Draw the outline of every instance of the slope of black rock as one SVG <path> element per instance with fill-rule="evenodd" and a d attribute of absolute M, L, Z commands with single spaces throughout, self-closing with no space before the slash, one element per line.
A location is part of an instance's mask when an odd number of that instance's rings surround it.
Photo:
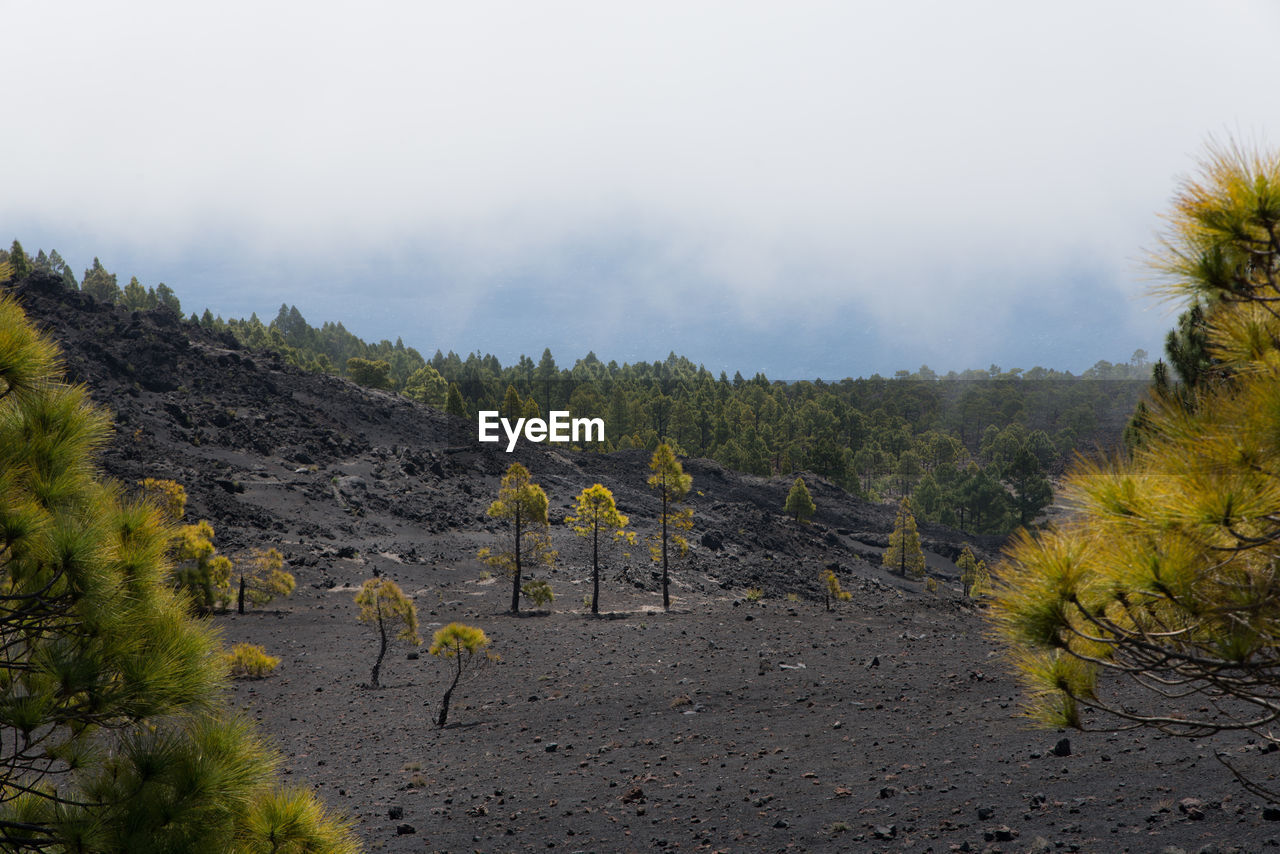
<path fill-rule="evenodd" d="M 641 535 L 650 531 L 658 502 L 646 485 L 648 455 L 640 450 L 604 455 L 522 443 L 513 453 L 475 441 L 474 426 L 393 394 L 361 387 L 340 378 L 301 371 L 274 353 L 244 350 L 230 335 L 216 334 L 164 310 L 131 312 L 64 288 L 57 278 L 36 274 L 10 287 L 32 319 L 60 343 L 70 379 L 88 384 L 94 398 L 113 412 L 117 431 L 102 460 L 108 474 L 128 484 L 149 476 L 177 480 L 189 491 L 188 517 L 210 519 L 224 552 L 275 544 L 295 566 L 316 566 L 333 554 L 395 555 L 401 562 L 465 561 L 474 554 L 477 534 L 498 530 L 484 512 L 510 462 L 522 461 L 550 495 L 552 521 L 562 520 L 580 489 L 596 481 L 608 486 Z M 758 586 L 771 594 L 820 595 L 818 576 L 824 567 L 836 569 L 848 585 L 877 598 L 892 590 L 916 594 L 920 585 L 896 579 L 877 565 L 892 526 L 894 507 L 860 502 L 817 475 L 805 474 L 818 509 L 812 524 L 797 525 L 781 513 L 791 478 L 759 478 L 727 470 L 711 460 L 691 459 L 684 466 L 694 479 L 695 524 L 690 555 L 680 566 L 682 582 L 704 590 Z M 924 523 L 920 528 L 934 576 L 955 580 L 954 559 L 966 541 L 990 559 L 1001 543 Z M 620 576 L 640 588 L 653 589 L 657 577 L 639 546 Z M 567 557 L 581 556 L 580 545 L 559 525 L 555 539 Z"/>

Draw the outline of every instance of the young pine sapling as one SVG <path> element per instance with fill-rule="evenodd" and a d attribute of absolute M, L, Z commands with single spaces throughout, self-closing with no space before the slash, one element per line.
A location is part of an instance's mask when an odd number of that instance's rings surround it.
<path fill-rule="evenodd" d="M 437 722 L 438 727 L 445 727 L 453 693 L 464 676 L 497 659 L 492 653 L 483 652 L 489 641 L 482 629 L 455 622 L 438 629 L 434 634 L 428 653 L 439 658 L 453 660 L 453 672 L 451 681 L 443 696 Z"/>
<path fill-rule="evenodd" d="M 380 671 L 389 643 L 388 631 L 394 631 L 396 639 L 405 641 L 415 646 L 420 645 L 422 640 L 418 633 L 416 609 L 411 599 L 406 596 L 395 582 L 388 578 L 370 578 L 365 581 L 354 600 L 360 609 L 357 619 L 361 622 L 376 625 L 379 631 L 380 647 L 372 670 L 370 687 L 378 688 Z"/>

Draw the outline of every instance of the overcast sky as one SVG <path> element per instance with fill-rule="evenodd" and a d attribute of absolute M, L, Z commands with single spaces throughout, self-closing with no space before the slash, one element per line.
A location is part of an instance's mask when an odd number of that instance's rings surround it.
<path fill-rule="evenodd" d="M 5 86 L 0 238 L 58 251 L 81 272 L 97 255 L 112 272 L 174 287 L 186 309 L 272 318 L 281 302 L 294 303 L 313 324 L 338 319 L 366 339 L 401 337 L 422 351 L 493 352 L 505 362 L 549 346 L 563 365 L 593 349 L 603 360 L 656 360 L 673 350 L 711 367 L 787 378 L 859 376 L 928 364 L 936 370 L 1043 365 L 1078 372 L 1100 359 L 1123 362 L 1140 346 L 1156 354 L 1174 308 L 1149 298 L 1143 251 L 1154 246 L 1160 214 L 1210 138 L 1280 144 L 1273 45 L 1280 32 L 1280 5 L 1272 2 L 703 2 L 508 2 L 106 3 L 9 0 L 0 70 Z"/>

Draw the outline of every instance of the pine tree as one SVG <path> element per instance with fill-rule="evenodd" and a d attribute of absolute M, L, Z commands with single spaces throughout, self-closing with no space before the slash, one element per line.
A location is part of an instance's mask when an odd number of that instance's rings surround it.
<path fill-rule="evenodd" d="M 543 399 L 549 411 L 555 408 L 554 399 L 552 395 L 552 386 L 559 379 L 559 374 L 555 360 L 549 348 L 545 348 L 539 362 L 536 375 L 543 388 Z"/>
<path fill-rule="evenodd" d="M 456 384 L 451 382 L 448 387 L 447 395 L 446 410 L 449 414 L 462 418 L 468 418 L 465 404 L 459 388 Z"/>
<path fill-rule="evenodd" d="M 903 497 L 895 517 L 894 529 L 890 536 L 889 546 L 883 554 L 883 565 L 892 569 L 902 576 L 917 579 L 923 578 L 925 573 L 925 561 L 915 520 L 912 514 L 909 498 Z"/>
<path fill-rule="evenodd" d="M 964 596 L 968 598 L 975 598 L 984 593 L 990 585 L 989 573 L 985 561 L 977 560 L 967 543 L 956 562 L 956 566 L 959 570 Z"/>
<path fill-rule="evenodd" d="M 163 283 L 159 283 L 155 289 L 155 297 L 156 307 L 166 309 L 181 317 L 182 313 L 181 303 L 179 299 L 172 289 Z"/>
<path fill-rule="evenodd" d="M 21 279 L 30 275 L 33 270 L 33 265 L 30 258 L 23 249 L 19 241 L 15 239 L 12 243 L 8 260 L 11 267 L 11 276 L 15 279 Z"/>
<path fill-rule="evenodd" d="M 802 477 L 797 477 L 792 485 L 784 506 L 784 512 L 792 516 L 797 522 L 807 522 L 814 514 L 816 507 Z"/>
<path fill-rule="evenodd" d="M 1016 451 L 1012 459 L 1003 469 L 1004 478 L 1013 489 L 1012 503 L 1020 524 L 1024 526 L 1029 525 L 1052 500 L 1053 495 L 1051 486 L 1038 459 L 1027 445 Z"/>
<path fill-rule="evenodd" d="M 131 311 L 140 311 L 155 307 L 154 302 L 154 295 L 149 294 L 146 288 L 141 285 L 136 277 L 132 277 L 129 283 L 123 290 L 121 297 L 121 305 Z"/>
<path fill-rule="evenodd" d="M 592 544 L 592 585 L 591 610 L 593 614 L 599 614 L 599 539 L 602 531 L 607 533 L 615 540 L 634 542 L 635 534 L 624 530 L 630 519 L 618 512 L 611 490 L 598 483 L 583 489 L 571 514 L 565 520 L 579 536 L 591 538 Z"/>
<path fill-rule="evenodd" d="M 446 725 L 452 695 L 465 674 L 473 672 L 484 664 L 498 660 L 491 654 L 480 654 L 491 643 L 481 628 L 453 622 L 437 630 L 434 634 L 428 651 L 430 655 L 443 659 L 452 659 L 454 664 L 452 680 L 443 696 L 437 722 L 439 728 Z"/>
<path fill-rule="evenodd" d="M 60 383 L 56 348 L 32 328 L 12 299 L 0 296 L 0 338 L 5 342 L 0 371 L 0 631 L 5 653 L 0 662 L 0 840 L 4 850 L 122 852 L 263 850 L 356 851 L 349 829 L 330 818 L 309 791 L 278 789 L 273 777 L 278 760 L 247 721 L 230 713 L 222 696 L 225 673 L 220 646 L 210 625 L 188 617 L 184 600 L 171 589 L 167 560 L 173 535 L 169 512 L 145 499 L 128 499 L 117 486 L 100 480 L 92 456 L 108 440 L 109 417 L 90 403 L 86 390 Z"/>
<path fill-rule="evenodd" d="M 195 524 L 184 526 L 179 530 L 176 540 L 176 565 L 173 572 L 173 578 L 177 587 L 189 596 L 192 605 L 197 611 L 205 613 L 226 608 L 230 602 L 231 562 L 227 557 L 218 554 L 213 544 L 214 530 L 208 520 L 201 520 Z"/>
<path fill-rule="evenodd" d="M 670 445 L 662 442 L 656 448 L 650 462 L 650 468 L 653 473 L 648 480 L 648 485 L 658 493 L 660 500 L 660 529 L 650 547 L 650 553 L 653 560 L 662 562 L 663 610 L 670 609 L 669 582 L 669 545 L 676 545 L 681 555 L 687 554 L 688 542 L 682 532 L 692 529 L 692 509 L 676 506 L 687 496 L 692 486 L 692 477 L 685 474 Z"/>
<path fill-rule="evenodd" d="M 513 532 L 510 549 L 496 552 L 486 547 L 477 554 L 480 559 L 510 576 L 512 583 L 510 612 L 518 615 L 523 572 L 526 565 L 540 563 L 548 566 L 555 562 L 556 552 L 551 549 L 548 515 L 548 499 L 541 486 L 533 482 L 527 469 L 521 463 L 512 463 L 501 482 L 498 498 L 489 507 L 487 512 L 490 517 L 511 521 Z"/>
<path fill-rule="evenodd" d="M 851 600 L 852 594 L 842 589 L 839 579 L 833 570 L 827 569 L 823 571 L 822 578 L 824 585 L 824 604 L 827 611 L 832 611 L 832 604 Z"/>
<path fill-rule="evenodd" d="M 391 368 L 390 363 L 385 360 L 373 360 L 357 357 L 350 357 L 346 363 L 346 371 L 351 380 L 362 386 L 379 389 L 391 389 L 390 372 Z"/>
<path fill-rule="evenodd" d="M 434 367 L 428 364 L 421 367 L 409 375 L 404 385 L 403 394 L 419 402 L 438 408 L 444 407 L 447 399 L 449 385 Z"/>
<path fill-rule="evenodd" d="M 379 649 L 371 674 L 370 688 L 378 688 L 382 664 L 389 645 L 389 631 L 394 633 L 394 638 L 415 646 L 420 645 L 422 641 L 419 635 L 416 609 L 412 601 L 391 578 L 376 578 L 365 579 L 354 601 L 359 606 L 358 621 L 377 626 L 379 634 Z"/>
<path fill-rule="evenodd" d="M 116 303 L 120 300 L 121 294 L 116 275 L 107 271 L 96 256 L 90 269 L 86 269 L 81 287 L 82 291 L 90 295 L 100 302 Z"/>
<path fill-rule="evenodd" d="M 259 606 L 268 604 L 273 598 L 290 595 L 296 587 L 296 581 L 293 575 L 283 569 L 283 556 L 276 548 L 254 550 L 247 558 L 240 559 L 239 587 L 237 598 L 237 612 L 244 615 L 246 603 Z"/>
<path fill-rule="evenodd" d="M 523 405 L 519 395 L 514 385 L 509 384 L 504 395 L 504 399 L 500 413 L 501 417 L 507 418 L 513 424 L 522 416 L 523 410 Z"/>
<path fill-rule="evenodd" d="M 1083 707 L 1101 711 L 1088 722 L 1098 728 L 1145 726 L 1198 740 L 1218 732 L 1246 730 L 1273 750 L 1280 705 L 1280 491 L 1276 474 L 1280 467 L 1280 323 L 1272 306 L 1280 299 L 1280 154 L 1252 155 L 1233 148 L 1212 150 L 1199 178 L 1185 184 L 1175 202 L 1160 268 L 1169 276 L 1168 291 L 1205 307 L 1206 354 L 1230 381 L 1193 383 L 1186 401 L 1172 395 L 1157 396 L 1149 408 L 1144 440 L 1125 458 L 1076 465 L 1063 489 L 1074 511 L 1070 520 L 1041 533 L 1017 535 L 996 591 L 993 617 L 1015 651 L 1034 714 L 1050 725 L 1084 727 Z M 1260 778 L 1275 779 L 1270 763 L 1251 771 L 1246 754 L 1214 752 L 1252 792 L 1277 801 L 1280 793 L 1266 790 Z"/>

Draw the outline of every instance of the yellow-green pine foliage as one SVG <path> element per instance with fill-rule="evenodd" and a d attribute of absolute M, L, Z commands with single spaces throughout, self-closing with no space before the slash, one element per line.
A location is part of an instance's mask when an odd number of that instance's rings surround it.
<path fill-rule="evenodd" d="M 1158 395 L 1149 408 L 1144 439 L 1127 458 L 1078 464 L 1063 489 L 1075 511 L 1070 520 L 1035 536 L 1021 533 L 1011 546 L 994 593 L 993 619 L 1010 645 L 1031 695 L 1030 712 L 1053 725 L 1080 725 L 1082 705 L 1107 711 L 1093 726 L 1141 724 L 1188 736 L 1203 736 L 1225 728 L 1246 729 L 1274 745 L 1280 683 L 1280 439 L 1280 326 L 1273 308 L 1280 296 L 1280 155 L 1258 156 L 1229 149 L 1212 151 L 1200 179 L 1185 183 L 1175 203 L 1160 267 L 1173 276 L 1167 289 L 1204 306 L 1211 355 L 1225 368 L 1224 380 L 1197 385 L 1188 408 L 1174 394 Z M 1121 685 L 1099 679 L 1102 673 L 1119 674 Z M 1175 697 L 1201 696 L 1204 702 L 1176 703 Z M 1255 791 L 1254 776 L 1241 777 Z"/>
<path fill-rule="evenodd" d="M 909 498 L 904 497 L 901 501 L 895 517 L 894 529 L 890 536 L 889 546 L 883 554 L 883 565 L 902 576 L 917 579 L 923 578 L 925 574 L 925 561 L 915 520 L 911 510 Z"/>
<path fill-rule="evenodd" d="M 163 508 L 173 522 L 180 522 L 184 515 L 187 498 L 184 487 L 175 481 L 164 479 L 157 479 L 148 477 L 137 483 L 142 487 L 143 494 Z"/>
<path fill-rule="evenodd" d="M 837 576 L 833 570 L 827 568 L 821 576 L 825 586 L 824 595 L 824 603 L 826 608 L 829 612 L 833 603 L 852 600 L 852 593 L 843 590 Z"/>
<path fill-rule="evenodd" d="M 226 653 L 225 661 L 232 679 L 242 679 L 249 678 L 256 679 L 263 678 L 271 673 L 280 662 L 279 658 L 268 654 L 263 646 L 246 643 L 237 643 Z"/>
<path fill-rule="evenodd" d="M 661 504 L 658 532 L 651 538 L 650 553 L 653 560 L 662 564 L 663 608 L 669 610 L 670 604 L 669 587 L 669 544 L 675 544 L 682 556 L 687 553 L 688 541 L 683 532 L 692 529 L 692 509 L 677 506 L 690 492 L 692 485 L 692 477 L 685 474 L 671 446 L 665 442 L 656 447 L 650 462 L 650 468 L 653 473 L 648 479 L 648 485 L 658 493 Z"/>
<path fill-rule="evenodd" d="M 529 471 L 519 462 L 512 464 L 502 479 L 498 497 L 486 510 L 490 517 L 507 520 L 512 525 L 510 549 L 497 551 L 487 548 L 479 550 L 478 557 L 489 565 L 507 574 L 512 580 L 510 613 L 518 613 L 523 571 L 526 565 L 553 565 L 557 554 L 551 547 L 547 496 L 541 487 L 532 481 Z"/>
<path fill-rule="evenodd" d="M 437 630 L 434 634 L 428 651 L 430 655 L 443 659 L 452 659 L 454 664 L 452 680 L 443 697 L 436 724 L 441 727 L 446 725 L 451 696 L 466 672 L 498 659 L 490 654 L 479 655 L 490 642 L 482 629 L 461 623 L 453 622 Z"/>
<path fill-rule="evenodd" d="M 176 541 L 176 565 L 173 572 L 174 583 L 190 597 L 192 605 L 196 610 L 204 612 L 225 609 L 231 601 L 231 561 L 226 557 L 217 553 L 213 543 L 214 531 L 208 520 L 200 520 L 197 524 L 184 526 L 179 529 Z"/>
<path fill-rule="evenodd" d="M 346 371 L 351 380 L 363 386 L 381 389 L 392 389 L 391 366 L 387 360 L 371 360 L 359 357 L 352 357 L 347 360 Z"/>
<path fill-rule="evenodd" d="M 258 548 L 252 551 L 247 559 L 241 560 L 239 600 L 238 604 L 239 610 L 243 614 L 246 602 L 253 605 L 265 605 L 275 598 L 290 595 L 296 587 L 296 580 L 292 574 L 283 569 L 283 556 L 276 548 L 262 549 Z"/>
<path fill-rule="evenodd" d="M 552 604 L 554 597 L 554 592 L 550 583 L 543 579 L 532 579 L 523 583 L 521 587 L 521 594 L 530 600 L 535 607 Z"/>
<path fill-rule="evenodd" d="M 296 581 L 293 575 L 283 569 L 283 556 L 276 548 L 254 550 L 247 558 L 240 561 L 240 571 L 239 610 L 243 613 L 245 603 L 259 606 L 267 604 L 274 598 L 290 595 L 296 587 Z"/>
<path fill-rule="evenodd" d="M 956 563 L 959 571 L 965 597 L 976 598 L 984 594 L 990 588 L 990 577 L 986 563 L 977 559 L 966 543 Z"/>
<path fill-rule="evenodd" d="M 309 792 L 298 794 L 307 816 L 266 838 L 252 817 L 280 796 L 273 778 L 278 759 L 254 732 L 252 724 L 233 715 L 225 705 L 223 652 L 210 626 L 188 616 L 185 600 L 172 589 L 168 561 L 174 533 L 169 515 L 150 501 L 129 499 L 118 486 L 100 480 L 93 456 L 107 439 L 110 424 L 104 412 L 92 405 L 84 388 L 63 385 L 55 346 L 32 327 L 12 298 L 0 296 L 0 630 L 5 654 L 0 659 L 0 824 L 5 850 L 101 852 L 356 851 L 348 827 L 327 815 Z M 302 841 L 322 840 L 305 849 Z"/>
<path fill-rule="evenodd" d="M 409 375 L 405 383 L 403 394 L 418 402 L 438 408 L 444 408 L 448 394 L 448 383 L 432 365 L 426 364 Z"/>
<path fill-rule="evenodd" d="M 806 522 L 814 515 L 816 507 L 802 477 L 797 477 L 794 482 L 789 493 L 784 506 L 784 512 L 793 516 L 797 521 Z"/>
<path fill-rule="evenodd" d="M 590 538 L 592 543 L 592 582 L 591 609 L 593 614 L 599 614 L 599 540 L 601 532 L 606 532 L 612 539 L 635 543 L 635 534 L 625 530 L 630 520 L 618 511 L 611 491 L 601 484 L 597 483 L 583 489 L 577 498 L 575 506 L 565 520 L 578 536 Z"/>
<path fill-rule="evenodd" d="M 392 636 L 397 639 L 415 646 L 420 645 L 422 641 L 419 635 L 416 608 L 411 600 L 391 578 L 375 578 L 365 579 L 354 601 L 359 606 L 358 621 L 378 627 L 380 644 L 378 654 L 372 670 L 370 686 L 375 688 L 379 687 L 380 670 Z"/>

